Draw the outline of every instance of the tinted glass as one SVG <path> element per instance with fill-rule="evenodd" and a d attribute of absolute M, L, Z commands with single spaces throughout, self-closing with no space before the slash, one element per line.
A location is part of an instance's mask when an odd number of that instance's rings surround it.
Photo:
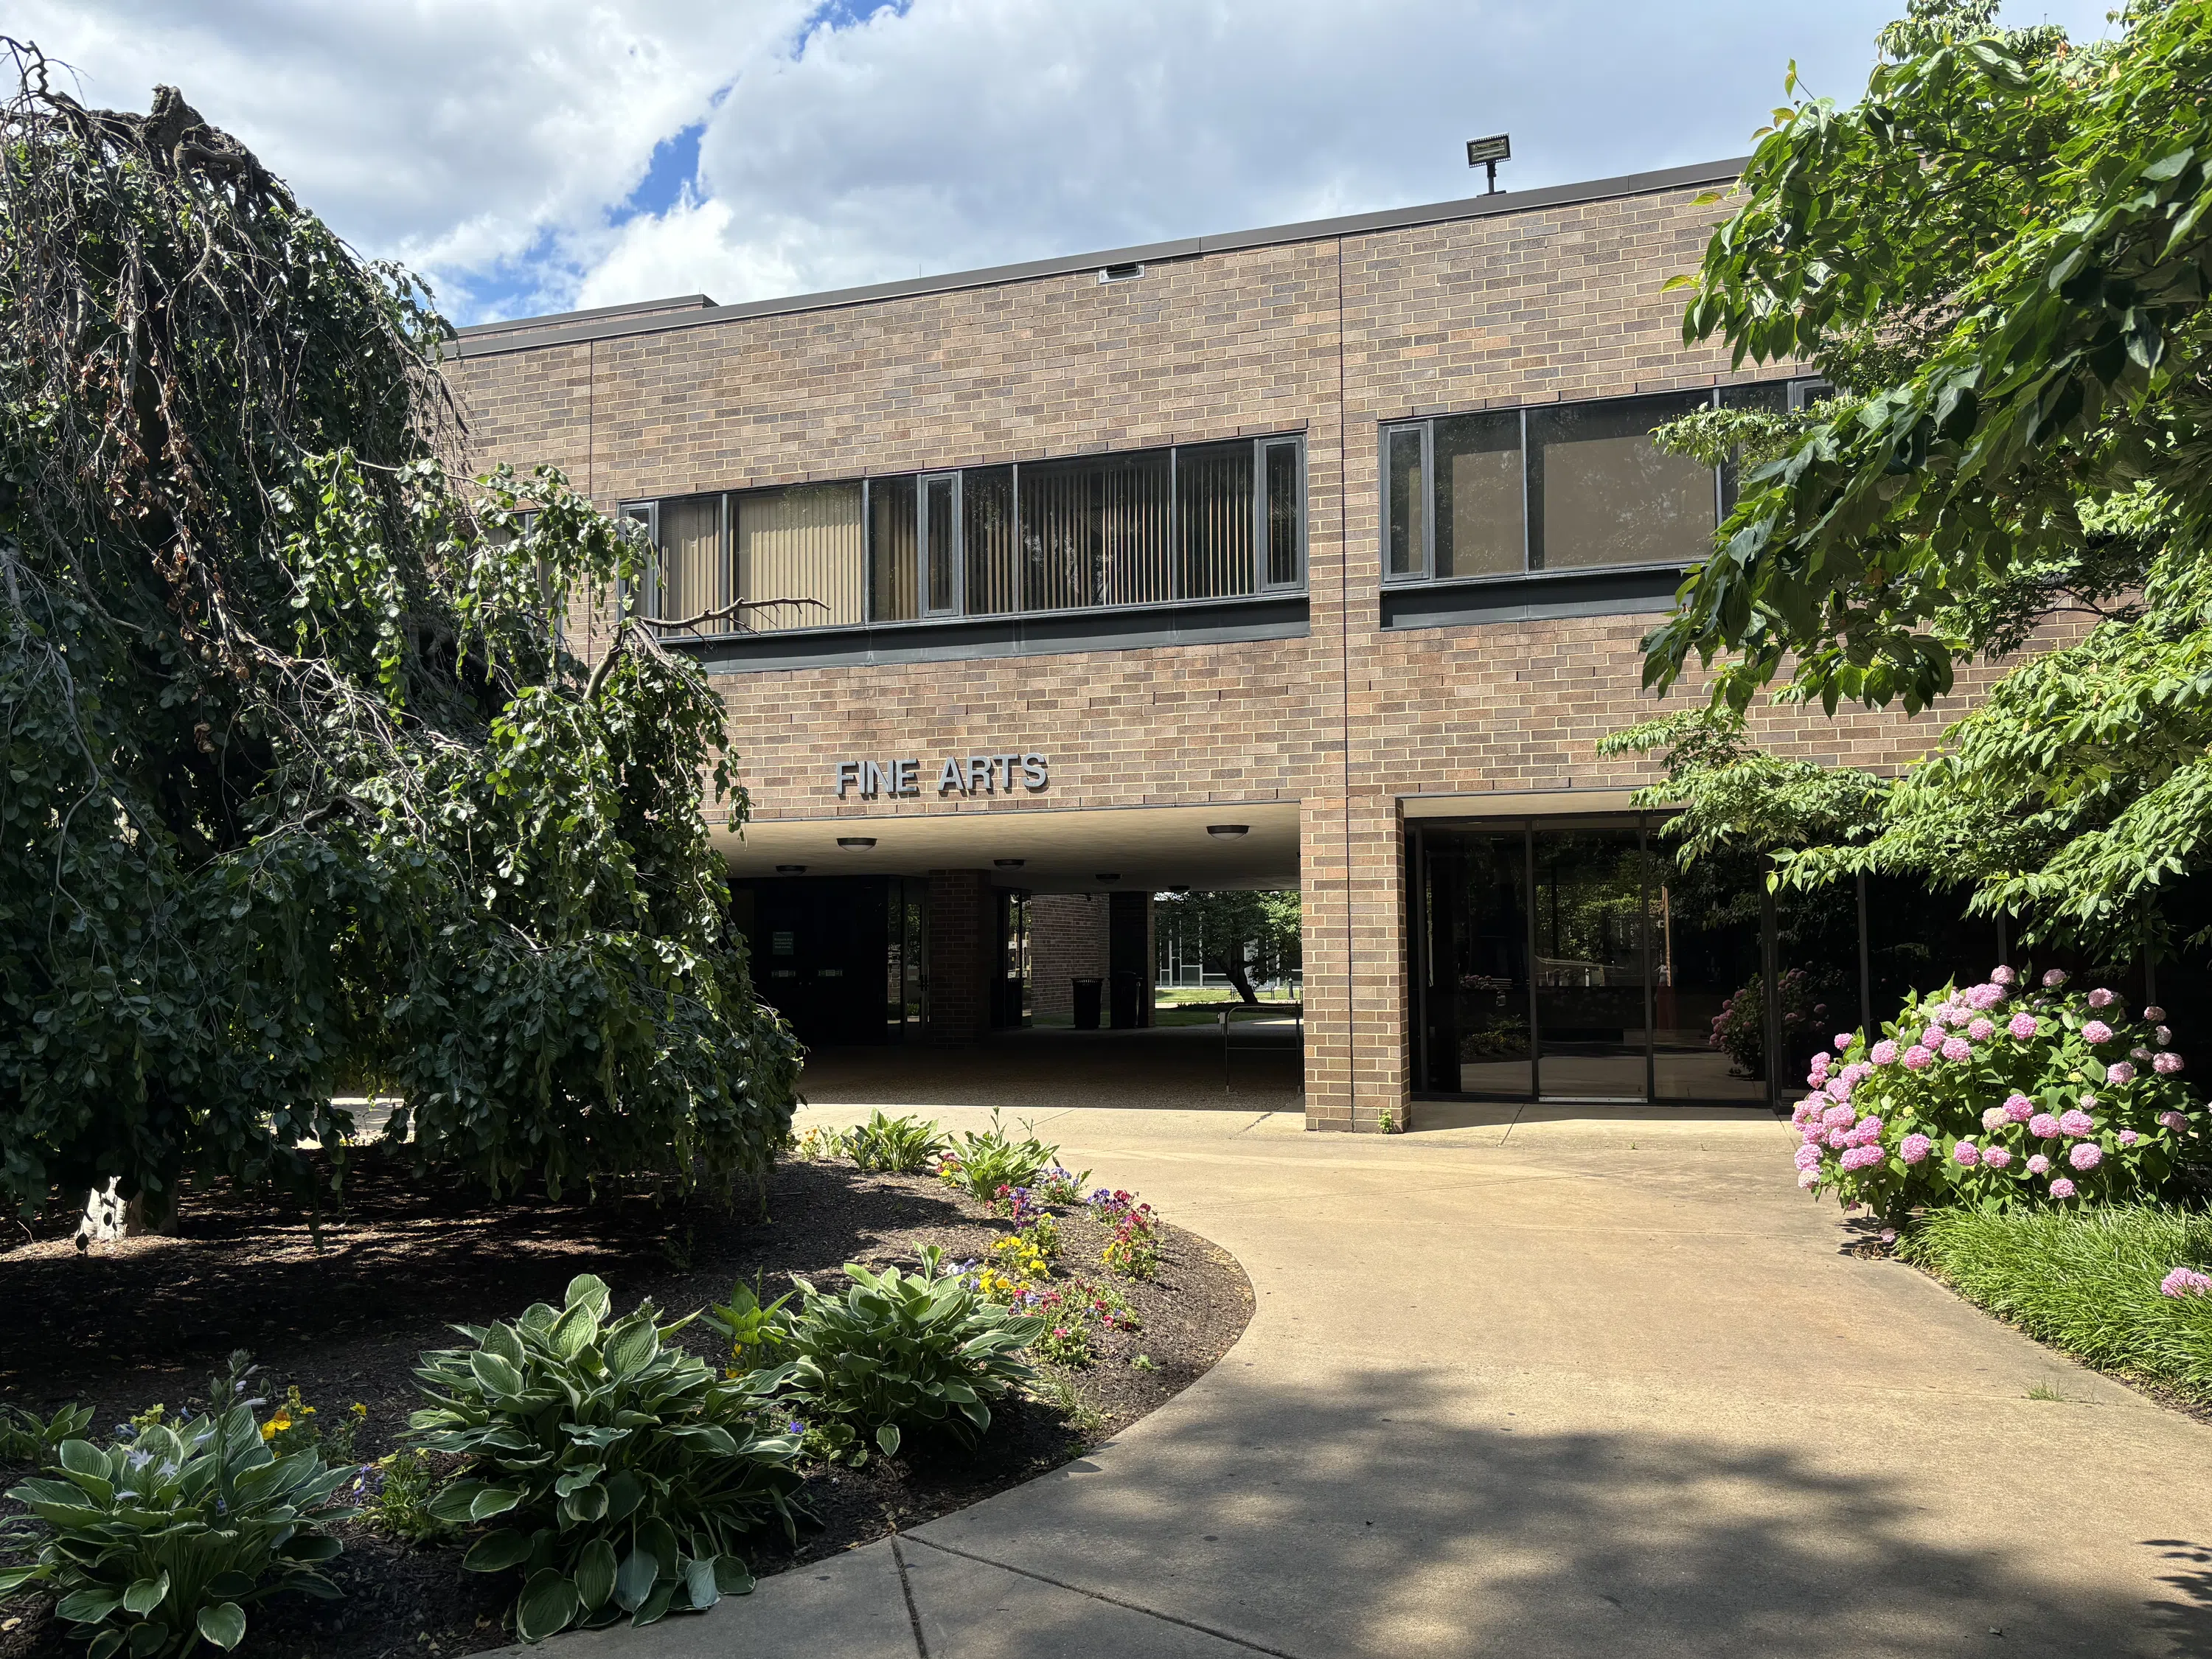
<path fill-rule="evenodd" d="M 1393 576 L 1407 576 L 1423 573 L 1426 496 L 1422 474 L 1422 430 L 1417 427 L 1391 429 L 1386 435 L 1387 525 L 1387 573 Z"/>
<path fill-rule="evenodd" d="M 1536 1025 L 1540 1043 L 1539 1091 L 1546 1097 L 1641 1101 L 1648 1098 L 1646 993 L 1646 860 L 1635 828 L 1557 829 L 1540 826 L 1534 833 L 1534 914 Z"/>
<path fill-rule="evenodd" d="M 1715 471 L 1692 459 L 1662 453 L 1649 440 L 1652 428 L 1707 404 L 1703 393 L 1683 393 L 1557 407 L 1528 411 L 1529 493 L 1535 516 L 1530 562 L 1533 568 L 1559 568 L 1694 562 L 1710 553 L 1716 521 Z"/>
<path fill-rule="evenodd" d="M 1003 467 L 970 469 L 963 474 L 962 498 L 966 576 L 963 608 L 970 615 L 1010 612 L 1019 608 L 1018 566 L 1014 533 L 1012 469 Z"/>
<path fill-rule="evenodd" d="M 1424 837 L 1429 853 L 1423 922 L 1426 980 L 1425 1087 L 1454 1092 L 1525 1097 L 1532 1091 L 1525 834 L 1517 827 L 1502 831 L 1433 831 Z"/>
<path fill-rule="evenodd" d="M 869 566 L 870 616 L 876 620 L 908 620 L 918 615 L 916 486 L 914 477 L 879 479 L 870 485 Z"/>
<path fill-rule="evenodd" d="M 1182 597 L 1212 598 L 1251 592 L 1253 566 L 1253 446 L 1248 441 L 1184 447 L 1176 451 L 1177 538 Z"/>
<path fill-rule="evenodd" d="M 732 519 L 736 542 L 739 597 L 749 603 L 740 615 L 745 629 L 761 631 L 852 624 L 866 621 L 866 556 L 860 487 L 854 484 L 824 484 L 751 492 L 732 498 Z"/>
<path fill-rule="evenodd" d="M 1723 408 L 1775 414 L 1787 413 L 1791 403 L 1790 382 L 1771 381 L 1721 388 L 1720 401 Z M 1721 512 L 1723 516 L 1733 511 L 1738 499 L 1739 465 L 1733 456 L 1720 467 Z"/>
<path fill-rule="evenodd" d="M 1266 580 L 1271 586 L 1294 584 L 1299 577 L 1301 501 L 1297 446 L 1290 442 L 1266 446 L 1267 564 Z"/>
<path fill-rule="evenodd" d="M 956 602 L 960 544 L 957 509 L 959 481 L 955 477 L 939 476 L 927 479 L 927 544 L 928 608 L 933 614 L 951 611 Z"/>
<path fill-rule="evenodd" d="M 1516 573 L 1524 568 L 1523 500 L 1520 416 L 1517 410 L 1439 419 L 1433 423 L 1433 460 L 1435 475 L 1435 574 L 1439 577 Z"/>
<path fill-rule="evenodd" d="M 1684 872 L 1662 848 L 1653 864 L 1652 919 L 1655 1096 L 1658 1100 L 1764 1100 L 1766 1091 L 1761 1006 L 1763 873 L 1757 857 L 1714 853 Z"/>

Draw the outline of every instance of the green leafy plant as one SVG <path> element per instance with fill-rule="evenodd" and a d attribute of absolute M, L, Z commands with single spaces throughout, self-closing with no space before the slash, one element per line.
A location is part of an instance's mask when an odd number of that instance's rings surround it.
<path fill-rule="evenodd" d="M 460 1527 L 433 1512 L 431 1504 L 442 1483 L 432 1457 L 418 1449 L 405 1446 L 380 1459 L 364 1473 L 368 1493 L 362 1506 L 362 1519 L 374 1528 L 417 1544 L 433 1543 L 453 1535 Z"/>
<path fill-rule="evenodd" d="M 1089 1365 L 1095 1357 L 1091 1328 L 1078 1305 L 1065 1298 L 1044 1318 L 1045 1328 L 1030 1347 L 1033 1354 L 1049 1364 L 1076 1370 Z"/>
<path fill-rule="evenodd" d="M 472 1346 L 427 1352 L 417 1372 L 431 1405 L 410 1417 L 410 1443 L 471 1460 L 465 1472 L 428 1504 L 434 1516 L 456 1523 L 501 1522 L 469 1550 L 463 1565 L 471 1571 L 525 1572 L 514 1613 L 517 1634 L 534 1644 L 571 1625 L 600 1627 L 627 1615 L 634 1626 L 649 1625 L 672 1610 L 703 1610 L 752 1586 L 738 1542 L 774 1522 L 793 1537 L 796 1436 L 762 1433 L 754 1413 L 784 1374 L 771 1370 L 731 1380 L 665 1340 L 690 1320 L 661 1324 L 651 1303 L 611 1323 L 609 1290 L 596 1276 L 580 1274 L 568 1284 L 562 1309 L 537 1303 L 512 1324 L 458 1328 Z"/>
<path fill-rule="evenodd" d="M 939 1126 L 933 1121 L 905 1115 L 892 1119 L 878 1109 L 866 1123 L 848 1132 L 846 1139 L 846 1153 L 864 1170 L 892 1173 L 915 1173 L 932 1169 L 948 1145 Z"/>
<path fill-rule="evenodd" d="M 770 1304 L 761 1303 L 758 1278 L 750 1286 L 740 1279 L 734 1284 L 726 1304 L 710 1304 L 703 1316 L 707 1323 L 729 1339 L 732 1372 L 758 1370 L 776 1361 L 782 1352 L 782 1310 L 791 1298 L 791 1292 Z"/>
<path fill-rule="evenodd" d="M 319 1528 L 353 1514 L 330 1501 L 356 1469 L 328 1467 L 312 1447 L 280 1458 L 270 1452 L 251 1407 L 241 1404 L 222 1414 L 152 1425 L 104 1449 L 78 1437 L 62 1442 L 48 1477 L 25 1480 L 9 1493 L 49 1528 L 33 1564 L 0 1571 L 0 1600 L 38 1585 L 57 1596 L 56 1615 L 89 1644 L 88 1659 L 107 1659 L 128 1649 L 128 1659 L 154 1659 L 189 1650 L 202 1640 L 225 1650 L 236 1648 L 246 1631 L 246 1607 L 289 1589 L 332 1598 L 339 1593 L 318 1568 L 341 1553 L 341 1543 Z"/>
<path fill-rule="evenodd" d="M 1043 1333 L 1042 1320 L 1012 1314 L 994 1304 L 956 1271 L 945 1270 L 939 1249 L 924 1248 L 918 1272 L 872 1271 L 855 1263 L 843 1267 L 851 1285 L 842 1296 L 825 1294 L 801 1279 L 802 1309 L 789 1322 L 787 1340 L 794 1354 L 788 1383 L 793 1395 L 823 1413 L 855 1423 L 870 1431 L 885 1454 L 896 1453 L 907 1432 L 940 1431 L 969 1445 L 990 1427 L 992 1401 L 1033 1378 L 1034 1371 L 1018 1355 Z"/>
<path fill-rule="evenodd" d="M 997 1197 L 1000 1188 L 1029 1187 L 1041 1170 L 1056 1164 L 1058 1149 L 1035 1139 L 1033 1125 L 1024 1120 L 1023 1138 L 1016 1139 L 1005 1132 L 994 1110 L 988 1130 L 963 1133 L 955 1149 L 942 1157 L 939 1178 L 988 1204 Z"/>
<path fill-rule="evenodd" d="M 82 1406 L 64 1407 L 45 1421 L 27 1411 L 0 1404 L 0 1462 L 44 1463 L 52 1458 L 64 1441 L 82 1437 L 94 1419 L 93 1408 Z"/>

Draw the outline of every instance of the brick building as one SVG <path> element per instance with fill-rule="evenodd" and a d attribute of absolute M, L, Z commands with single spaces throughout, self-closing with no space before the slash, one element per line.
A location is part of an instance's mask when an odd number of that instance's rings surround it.
<path fill-rule="evenodd" d="M 1104 978 L 1109 1019 L 1150 1008 L 1149 894 L 1172 885 L 1302 888 L 1309 1127 L 1374 1129 L 1437 1096 L 1705 1101 L 1767 1098 L 1768 1057 L 1952 960 L 1985 969 L 1991 948 L 1941 905 L 1864 890 L 1775 906 L 1748 870 L 1678 876 L 1626 799 L 1648 771 L 1595 754 L 1601 736 L 1648 713 L 1638 643 L 1710 538 L 1730 480 L 1651 446 L 1651 425 L 1715 400 L 1793 407 L 1820 388 L 1784 372 L 1731 372 L 1723 349 L 1683 347 L 1666 276 L 1696 268 L 1733 162 L 795 298 L 720 307 L 700 297 L 464 330 L 451 371 L 482 462 L 555 463 L 605 505 L 642 519 L 663 552 L 641 603 L 665 631 L 721 689 L 753 818 L 726 846 L 763 989 L 817 1042 L 964 1039 L 1070 1001 L 1074 977 Z M 1769 714 L 1762 735 L 1790 752 L 1889 769 L 1931 744 L 1944 712 L 1917 719 Z M 1081 936 L 1065 896 L 1089 894 L 1106 927 Z M 606 624 L 577 619 L 586 655 Z"/>

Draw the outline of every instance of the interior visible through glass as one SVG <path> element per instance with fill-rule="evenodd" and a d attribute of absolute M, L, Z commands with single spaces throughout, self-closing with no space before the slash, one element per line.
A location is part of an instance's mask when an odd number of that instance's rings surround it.
<path fill-rule="evenodd" d="M 1530 495 L 1536 510 L 1530 541 L 1530 568 L 1550 568 L 1692 562 L 1708 553 L 1716 521 L 1716 471 L 1695 459 L 1660 451 L 1648 435 L 1656 426 L 1710 404 L 1707 393 L 1690 392 L 1532 410 L 1528 416 Z"/>
<path fill-rule="evenodd" d="M 1418 427 L 1390 429 L 1386 440 L 1388 572 L 1393 575 L 1415 574 L 1424 570 L 1425 493 L 1422 474 L 1422 431 Z"/>
<path fill-rule="evenodd" d="M 1438 578 L 1517 573 L 1524 568 L 1525 550 L 1520 414 L 1516 410 L 1437 419 L 1434 423 L 1433 462 L 1435 475 L 1435 574 Z"/>
<path fill-rule="evenodd" d="M 1294 443 L 1277 443 L 1266 446 L 1267 470 L 1266 507 L 1267 545 L 1267 581 L 1271 586 L 1294 584 L 1299 576 L 1300 504 L 1297 448 Z"/>

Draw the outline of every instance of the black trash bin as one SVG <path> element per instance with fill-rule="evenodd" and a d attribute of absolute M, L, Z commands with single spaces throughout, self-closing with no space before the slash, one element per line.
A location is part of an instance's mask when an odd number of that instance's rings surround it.
<path fill-rule="evenodd" d="M 1098 1030 L 1101 1024 L 1103 981 L 1097 977 L 1075 978 L 1072 981 L 1073 1026 L 1080 1030 Z"/>

